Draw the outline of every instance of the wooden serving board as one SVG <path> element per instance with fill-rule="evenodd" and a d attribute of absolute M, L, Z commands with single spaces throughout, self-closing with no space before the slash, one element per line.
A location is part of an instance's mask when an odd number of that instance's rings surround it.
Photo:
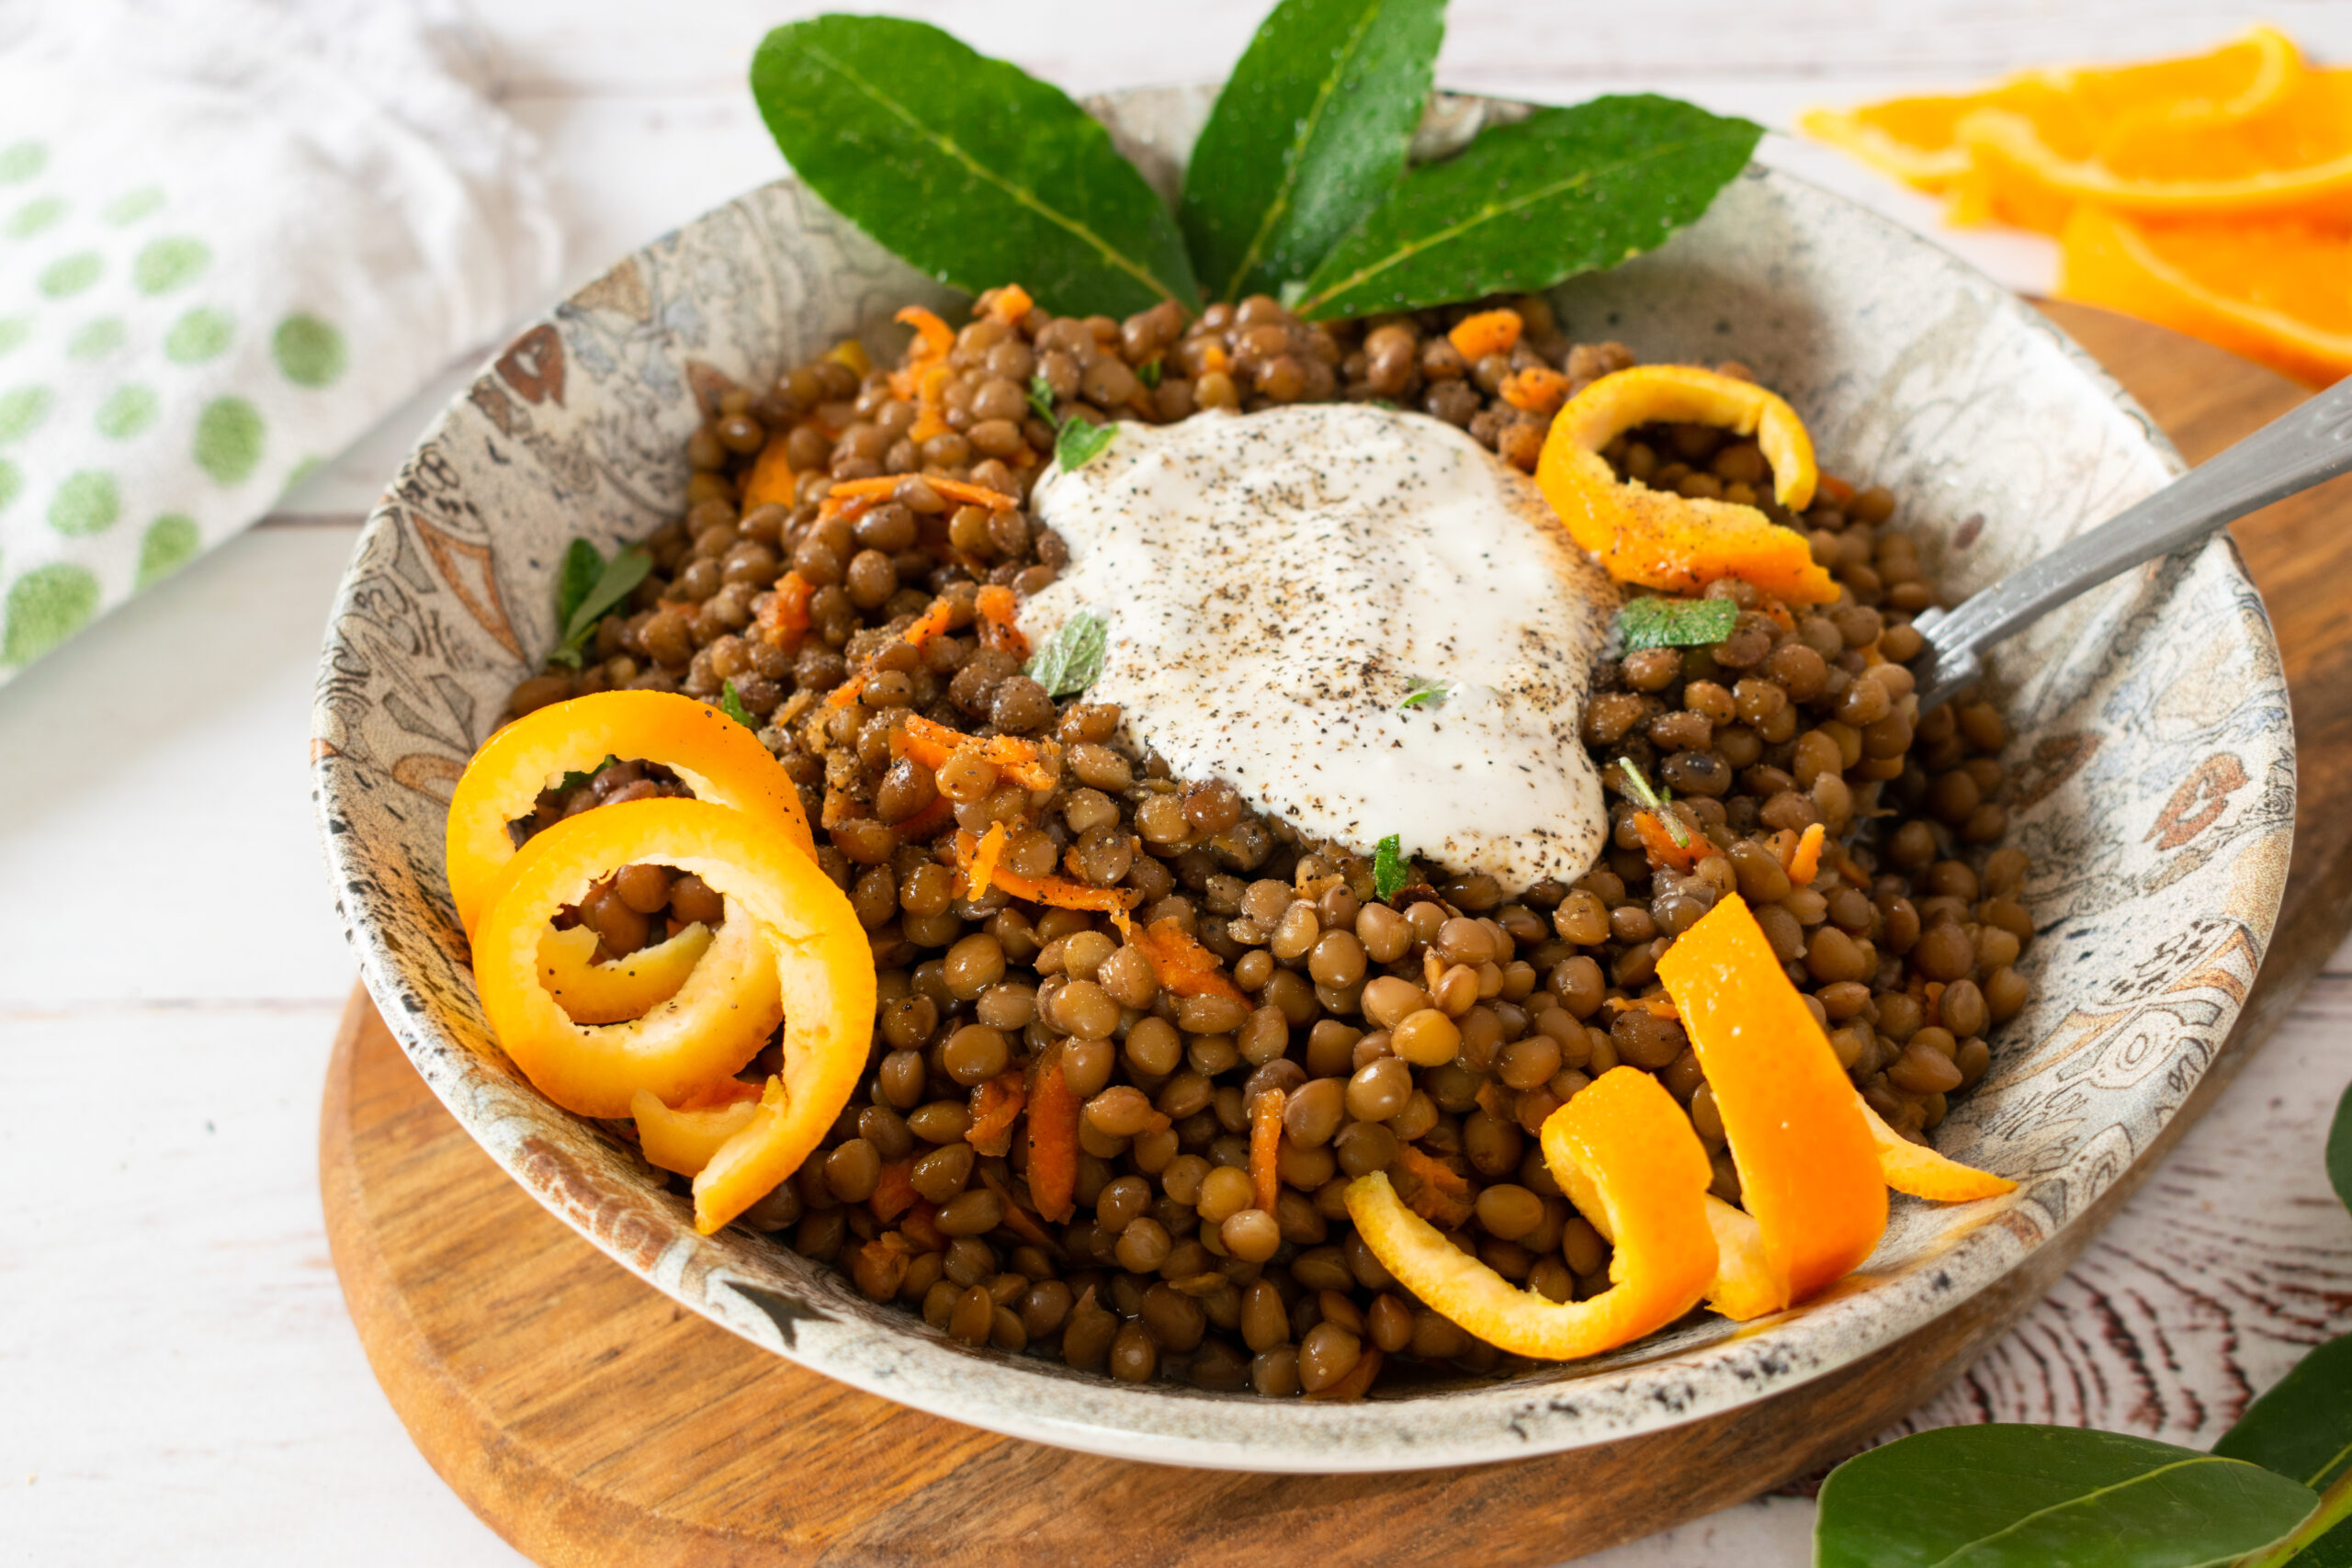
<path fill-rule="evenodd" d="M 1257 1476 L 1113 1461 L 1007 1438 L 901 1407 L 825 1379 L 739 1340 L 627 1274 L 508 1180 L 444 1111 L 409 1065 L 363 992 L 355 992 L 334 1047 L 322 1114 L 321 1176 L 329 1238 L 349 1307 L 379 1381 L 424 1455 L 471 1508 L 517 1549 L 544 1564 L 1150 1564 L 1150 1568 L 1310 1561 L 1338 1568 L 1476 1560 L 1493 1568 L 1554 1562 L 1644 1535 L 1786 1483 L 1849 1453 L 1944 1386 L 2041 1294 L 2233 1076 L 2339 942 L 2352 906 L 2352 623 L 2339 585 L 2352 579 L 2352 479 L 2286 502 L 2238 525 L 2237 536 L 2277 627 L 2292 688 L 2301 785 L 2292 867 L 2273 946 L 2236 1030 L 2205 1081 L 2129 1177 L 2007 1281 L 1863 1362 L 1739 1412 L 1611 1446 L 1497 1465 L 1376 1476 Z M 2138 396 L 2195 462 L 2293 406 L 2304 391 L 2218 349 L 2098 310 L 2053 304 L 2046 309 Z"/>

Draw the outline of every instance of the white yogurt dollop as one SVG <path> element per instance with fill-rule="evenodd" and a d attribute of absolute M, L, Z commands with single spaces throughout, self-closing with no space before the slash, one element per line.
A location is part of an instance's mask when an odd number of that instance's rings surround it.
<path fill-rule="evenodd" d="M 1368 854 L 1382 837 L 1455 870 L 1488 872 L 1513 892 L 1549 876 L 1574 880 L 1591 867 L 1607 826 L 1600 782 L 1578 735 L 1590 677 L 1620 592 L 1568 536 L 1532 480 L 1441 420 L 1362 405 L 1329 404 L 1197 416 L 1169 427 L 1124 423 L 1105 452 L 1074 472 L 1054 472 L 1035 488 L 1033 510 L 1069 543 L 1071 560 L 1057 581 L 1024 604 L 1021 628 L 1038 646 L 1080 608 L 1109 620 L 1107 660 L 1089 699 L 1119 704 L 1130 739 L 1157 750 L 1180 779 L 1227 779 L 1257 809 L 1283 817 L 1304 834 Z M 1443 686 L 1442 700 L 1399 707 L 1419 685 Z"/>

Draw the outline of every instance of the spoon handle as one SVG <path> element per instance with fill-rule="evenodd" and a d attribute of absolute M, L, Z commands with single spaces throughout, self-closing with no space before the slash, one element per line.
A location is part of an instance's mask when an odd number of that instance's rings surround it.
<path fill-rule="evenodd" d="M 2081 535 L 1946 612 L 1929 609 L 1913 623 L 1928 639 L 1922 660 L 1914 665 L 1923 713 L 1979 676 L 1981 652 L 2069 600 L 2139 564 L 2199 542 L 2210 533 L 2253 511 L 2352 469 L 2352 378 L 2347 378 L 2087 533 Z"/>

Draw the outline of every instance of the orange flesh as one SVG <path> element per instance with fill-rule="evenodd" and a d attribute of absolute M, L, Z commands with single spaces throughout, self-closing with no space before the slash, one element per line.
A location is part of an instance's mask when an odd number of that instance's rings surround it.
<path fill-rule="evenodd" d="M 1876 1148 L 1836 1054 L 1741 897 L 1727 893 L 1658 960 L 1658 976 L 1674 1002 L 1714 1097 L 1740 1180 L 1743 1207 L 1758 1226 L 1779 1308 L 1811 1297 L 1860 1264 L 1876 1247 L 1886 1223 L 1886 1196 Z"/>

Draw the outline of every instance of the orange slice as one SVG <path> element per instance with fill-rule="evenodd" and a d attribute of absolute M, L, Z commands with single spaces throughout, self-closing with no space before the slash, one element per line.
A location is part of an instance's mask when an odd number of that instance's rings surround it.
<path fill-rule="evenodd" d="M 2286 97 L 2303 73 L 2293 42 L 2273 28 L 2260 27 L 2207 54 L 2118 67 L 2047 69 L 2027 72 L 1976 93 L 1902 96 L 1848 110 L 1815 108 L 1799 118 L 1800 128 L 1919 189 L 1938 193 L 1952 189 L 1972 171 L 1971 150 L 1962 138 L 1962 122 L 1988 109 L 2019 119 L 2064 158 L 2089 157 L 2118 125 L 2152 114 L 2161 118 L 2249 115 Z"/>
<path fill-rule="evenodd" d="M 1996 218 L 2055 234 L 2075 205 L 2092 203 L 2143 216 L 2284 216 L 2352 220 L 2352 71 L 2298 72 L 2290 89 L 2253 113 L 2216 112 L 2192 102 L 2122 117 L 2087 145 L 2052 137 L 2045 128 L 2005 107 L 1986 107 L 1963 117 L 1958 133 L 1973 164 L 1964 194 L 1954 195 L 1955 219 Z"/>
<path fill-rule="evenodd" d="M 2084 206 L 2064 224 L 2061 243 L 2059 296 L 2122 311 L 2220 344 L 2316 387 L 2352 374 L 2352 229 L 2290 220 L 2148 220 Z"/>

